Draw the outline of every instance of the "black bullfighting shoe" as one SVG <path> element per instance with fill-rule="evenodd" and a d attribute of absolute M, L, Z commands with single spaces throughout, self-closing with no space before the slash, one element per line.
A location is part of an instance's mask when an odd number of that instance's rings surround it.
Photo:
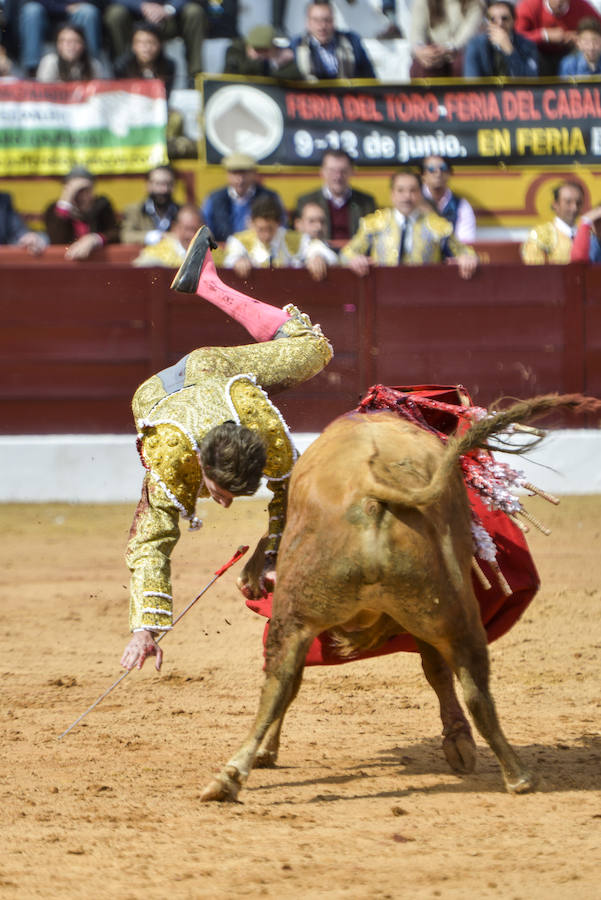
<path fill-rule="evenodd" d="M 199 229 L 190 243 L 184 259 L 171 284 L 171 288 L 178 291 L 195 294 L 198 288 L 202 270 L 207 254 L 211 259 L 210 250 L 219 247 L 208 227 L 204 225 Z"/>

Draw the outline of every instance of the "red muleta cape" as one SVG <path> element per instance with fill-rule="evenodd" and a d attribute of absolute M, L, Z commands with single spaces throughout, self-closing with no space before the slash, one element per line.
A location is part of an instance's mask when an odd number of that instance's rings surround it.
<path fill-rule="evenodd" d="M 488 590 L 472 575 L 474 590 L 480 606 L 481 617 L 489 643 L 505 634 L 520 617 L 535 595 L 540 584 L 539 577 L 522 532 L 505 512 L 489 510 L 476 491 L 466 485 L 471 506 L 490 535 L 497 549 L 496 561 L 511 590 L 509 597 L 504 594 L 490 565 L 478 556 L 478 563 L 491 585 Z M 463 386 L 444 386 L 428 385 L 392 388 L 376 385 L 369 390 L 356 411 L 367 412 L 379 409 L 388 409 L 443 438 L 470 425 L 472 401 Z M 310 646 L 305 665 L 335 665 L 400 651 L 417 652 L 417 648 L 410 634 L 402 634 L 390 639 L 378 648 L 349 657 L 339 657 L 327 631 L 319 635 Z M 246 605 L 255 612 L 268 618 L 272 615 L 272 593 L 258 599 L 246 601 Z M 269 627 L 268 621 L 263 638 L 265 644 Z"/>

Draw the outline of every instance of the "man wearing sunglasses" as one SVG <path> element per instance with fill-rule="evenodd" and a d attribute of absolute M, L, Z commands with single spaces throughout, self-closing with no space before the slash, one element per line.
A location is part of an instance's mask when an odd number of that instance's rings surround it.
<path fill-rule="evenodd" d="M 486 31 L 473 37 L 467 44 L 464 62 L 464 77 L 477 78 L 490 76 L 513 77 L 537 77 L 539 65 L 537 46 L 530 40 L 515 31 L 515 13 L 513 4 L 507 0 L 493 0 L 487 4 Z"/>
<path fill-rule="evenodd" d="M 422 165 L 422 189 L 424 196 L 432 205 L 438 214 L 452 224 L 455 237 L 463 243 L 472 243 L 476 238 L 476 220 L 474 212 L 471 206 L 465 198 L 459 197 L 451 191 L 448 184 L 451 171 L 451 167 L 447 160 L 440 156 L 432 155 L 424 158 Z"/>

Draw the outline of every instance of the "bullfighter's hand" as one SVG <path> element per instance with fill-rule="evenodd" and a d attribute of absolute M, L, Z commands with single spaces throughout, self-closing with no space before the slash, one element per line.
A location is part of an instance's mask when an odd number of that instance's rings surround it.
<path fill-rule="evenodd" d="M 469 254 L 462 254 L 455 259 L 458 267 L 460 277 L 467 280 L 472 278 L 476 271 L 478 266 L 478 260 L 477 256 Z"/>
<path fill-rule="evenodd" d="M 364 255 L 358 255 L 351 258 L 348 263 L 348 268 L 360 277 L 364 277 L 368 275 L 370 270 L 370 265 L 369 258 Z"/>
<path fill-rule="evenodd" d="M 241 278 L 247 278 L 250 276 L 252 269 L 252 264 L 248 257 L 242 257 L 236 261 L 233 265 L 234 272 Z"/>
<path fill-rule="evenodd" d="M 150 656 L 156 656 L 155 667 L 158 672 L 162 666 L 163 654 L 162 650 L 155 640 L 154 633 L 145 629 L 144 631 L 135 632 L 126 647 L 120 662 L 123 667 L 129 670 L 135 667 L 141 669 L 146 658 Z"/>
<path fill-rule="evenodd" d="M 306 263 L 306 267 L 314 280 L 319 281 L 324 280 L 327 276 L 328 267 L 326 261 L 321 257 L 316 255 L 307 259 Z"/>

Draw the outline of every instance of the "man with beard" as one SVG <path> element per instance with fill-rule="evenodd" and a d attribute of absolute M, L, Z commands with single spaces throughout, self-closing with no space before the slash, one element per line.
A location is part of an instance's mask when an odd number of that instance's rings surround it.
<path fill-rule="evenodd" d="M 147 195 L 142 202 L 130 205 L 125 208 L 122 221 L 120 234 L 122 243 L 134 243 L 148 245 L 157 244 L 171 228 L 175 220 L 179 207 L 173 200 L 173 193 L 175 182 L 175 173 L 169 165 L 162 165 L 154 168 L 147 174 Z"/>

